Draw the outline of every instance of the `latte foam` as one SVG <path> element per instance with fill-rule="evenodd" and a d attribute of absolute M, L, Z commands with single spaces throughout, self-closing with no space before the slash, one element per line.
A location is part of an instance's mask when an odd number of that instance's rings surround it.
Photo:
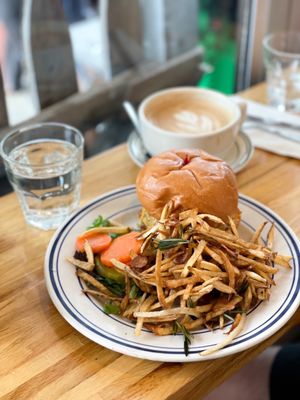
<path fill-rule="evenodd" d="M 159 128 L 175 133 L 202 134 L 207 134 L 225 126 L 230 122 L 231 116 L 229 112 L 220 105 L 191 93 L 179 92 L 170 94 L 172 93 L 163 94 L 153 99 L 147 106 L 145 110 L 145 115 L 148 120 Z"/>

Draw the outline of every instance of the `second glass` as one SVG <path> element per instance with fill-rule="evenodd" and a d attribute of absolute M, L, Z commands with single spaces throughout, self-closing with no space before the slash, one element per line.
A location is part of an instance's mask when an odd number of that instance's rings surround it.
<path fill-rule="evenodd" d="M 1 144 L 1 154 L 3 158 L 8 178 L 17 195 L 26 220 L 31 225 L 45 230 L 57 228 L 72 211 L 79 206 L 80 194 L 81 172 L 84 139 L 80 131 L 70 126 L 57 123 L 43 123 L 16 130 L 4 137 Z"/>
<path fill-rule="evenodd" d="M 289 111 L 300 112 L 300 33 L 296 32 L 280 32 L 278 33 L 273 33 L 266 36 L 263 41 L 264 58 L 264 62 L 266 69 L 267 91 L 269 103 L 281 111 Z"/>

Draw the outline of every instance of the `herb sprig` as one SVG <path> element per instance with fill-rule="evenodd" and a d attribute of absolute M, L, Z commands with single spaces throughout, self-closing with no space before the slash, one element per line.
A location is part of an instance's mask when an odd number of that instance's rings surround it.
<path fill-rule="evenodd" d="M 104 285 L 115 295 L 119 297 L 123 297 L 125 294 L 125 284 L 108 278 L 100 275 L 94 272 L 92 272 L 91 275 L 100 282 Z"/>
<path fill-rule="evenodd" d="M 175 335 L 179 332 L 181 332 L 183 334 L 184 338 L 184 351 L 186 356 L 188 356 L 189 352 L 189 346 L 191 343 L 191 339 L 192 337 L 190 333 L 180 322 L 176 321 L 175 321 L 173 325 L 173 334 Z"/>
<path fill-rule="evenodd" d="M 91 225 L 86 229 L 90 229 L 100 227 L 106 227 L 110 226 L 110 221 L 104 218 L 100 215 L 91 223 Z"/>
<path fill-rule="evenodd" d="M 154 241 L 156 244 L 159 250 L 166 250 L 175 247 L 179 245 L 188 244 L 189 242 L 190 241 L 179 238 L 171 238 L 169 239 L 165 239 Z"/>
<path fill-rule="evenodd" d="M 91 225 L 87 227 L 87 230 L 94 228 L 101 227 L 107 227 L 111 226 L 111 224 L 109 220 L 104 218 L 103 216 L 99 215 L 91 224 Z M 114 233 L 110 233 L 111 238 L 114 239 L 121 235 L 122 234 Z"/>

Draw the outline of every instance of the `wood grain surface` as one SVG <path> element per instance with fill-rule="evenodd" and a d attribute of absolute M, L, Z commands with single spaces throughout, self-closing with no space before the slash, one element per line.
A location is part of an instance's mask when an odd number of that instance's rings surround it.
<path fill-rule="evenodd" d="M 124 400 L 183 399 L 201 399 L 206 394 L 267 347 L 277 340 L 294 325 L 300 322 L 300 314 L 299 309 L 289 322 L 273 336 L 262 343 L 243 352 L 217 360 L 194 363 L 176 363 L 172 364 L 140 360 L 119 354 L 94 343 L 76 331 L 62 318 L 53 305 L 46 290 L 43 274 L 43 264 L 45 251 L 53 232 L 45 232 L 32 228 L 25 224 L 15 194 L 11 194 L 1 198 L 1 223 L 2 234 L 0 240 L 1 263 L 0 268 L 0 399 L 83 400 L 109 400 L 120 399 Z M 256 150 L 253 158 L 245 169 L 238 174 L 239 191 L 260 201 L 270 207 L 284 219 L 300 237 L 300 218 L 299 207 L 300 185 L 300 162 L 295 160 Z M 127 153 L 126 145 L 121 145 L 107 152 L 85 161 L 81 203 L 83 204 L 104 192 L 123 185 L 134 183 L 138 169 L 132 162 Z M 259 86 L 244 93 L 246 97 L 264 102 L 264 86 Z"/>

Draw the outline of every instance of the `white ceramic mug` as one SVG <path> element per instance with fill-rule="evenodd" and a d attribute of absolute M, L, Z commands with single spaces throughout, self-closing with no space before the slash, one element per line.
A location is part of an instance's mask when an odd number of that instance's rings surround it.
<path fill-rule="evenodd" d="M 156 92 L 144 99 L 140 105 L 138 110 L 141 134 L 146 149 L 152 156 L 171 149 L 196 148 L 200 148 L 214 155 L 221 157 L 226 155 L 235 141 L 246 114 L 246 107 L 245 103 L 237 103 L 219 92 L 207 89 L 191 87 L 177 87 Z M 169 113 L 174 120 L 168 119 Z M 167 123 L 174 122 L 173 126 Z"/>

